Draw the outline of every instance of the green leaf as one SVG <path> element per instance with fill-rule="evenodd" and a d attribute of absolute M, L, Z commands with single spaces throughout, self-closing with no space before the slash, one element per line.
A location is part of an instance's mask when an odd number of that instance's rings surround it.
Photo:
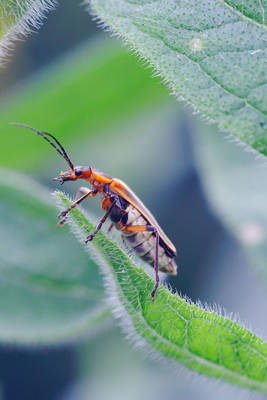
<path fill-rule="evenodd" d="M 243 1 L 235 0 L 224 1 L 174 0 L 152 1 L 136 0 L 90 0 L 90 4 L 94 13 L 139 54 L 161 76 L 178 98 L 192 105 L 196 111 L 201 113 L 209 120 L 216 123 L 222 130 L 226 130 L 244 143 L 262 154 L 267 155 L 267 106 L 266 53 L 267 35 L 265 22 L 266 2 Z"/>
<path fill-rule="evenodd" d="M 255 335 L 234 321 L 217 314 L 213 311 L 205 310 L 171 293 L 161 285 L 158 291 L 155 302 L 152 302 L 150 294 L 155 281 L 147 275 L 143 269 L 136 266 L 117 244 L 100 232 L 86 248 L 91 256 L 99 265 L 106 279 L 106 287 L 111 297 L 114 312 L 120 319 L 120 323 L 124 331 L 137 343 L 145 346 L 151 354 L 163 356 L 172 363 L 178 362 L 195 371 L 246 387 L 263 391 L 267 391 L 267 344 Z M 73 209 L 70 216 L 70 222 L 72 230 L 78 239 L 83 243 L 85 236 L 95 228 L 83 213 L 77 209 Z M 56 195 L 61 209 L 65 208 L 71 204 L 64 194 L 57 192 Z"/>
<path fill-rule="evenodd" d="M 34 343 L 44 344 L 67 341 L 82 335 L 93 333 L 108 314 L 107 309 L 103 302 L 103 295 L 102 282 L 99 276 L 96 265 L 88 260 L 78 243 L 71 238 L 66 230 L 56 227 L 57 217 L 57 211 L 48 191 L 28 178 L 5 169 L 0 169 L 0 212 L 1 216 L 0 235 L 1 248 L 0 257 L 0 290 L 1 294 L 0 311 L 0 342 L 5 343 L 29 344 Z"/>
<path fill-rule="evenodd" d="M 64 145 L 68 148 L 69 143 L 73 146 L 81 144 L 81 140 L 96 136 L 104 131 L 108 133 L 121 122 L 127 120 L 137 112 L 154 106 L 167 96 L 165 89 L 157 82 L 150 80 L 150 71 L 145 71 L 115 41 L 107 40 L 96 40 L 82 46 L 42 72 L 36 75 L 30 82 L 26 82 L 20 89 L 1 99 L 0 116 L 0 135 L 1 139 L 0 154 L 1 163 L 6 166 L 23 170 L 40 171 L 49 158 L 52 159 L 56 156 L 49 146 L 41 145 L 39 140 L 31 133 L 14 126 L 10 126 L 10 122 L 19 122 L 31 125 L 39 129 L 53 133 L 62 141 L 64 137 Z"/>
<path fill-rule="evenodd" d="M 266 2 L 265 0 L 257 2 L 256 2 L 252 0 L 225 0 L 225 4 L 227 5 L 227 4 L 235 10 L 239 12 L 244 16 L 259 23 L 260 24 L 265 24 L 265 26 L 267 21 L 266 17 L 267 17 L 266 13 L 267 11 L 266 6 Z"/>
<path fill-rule="evenodd" d="M 13 1 L 7 0 L 0 0 L 0 63 L 3 58 L 12 41 L 16 38 L 28 34 L 33 28 L 37 28 L 40 26 L 42 18 L 44 17 L 44 13 L 51 9 L 56 2 L 53 0 L 17 0 Z"/>

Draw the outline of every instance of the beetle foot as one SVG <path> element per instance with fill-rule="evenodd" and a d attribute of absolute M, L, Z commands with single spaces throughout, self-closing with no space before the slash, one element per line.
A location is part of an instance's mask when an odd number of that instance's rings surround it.
<path fill-rule="evenodd" d="M 156 282 L 153 289 L 151 293 L 151 297 L 153 302 L 155 301 L 155 298 L 158 287 L 158 282 Z"/>
<path fill-rule="evenodd" d="M 67 217 L 65 217 L 61 219 L 57 224 L 57 226 L 63 226 L 65 223 L 67 219 Z"/>
<path fill-rule="evenodd" d="M 93 240 L 94 236 L 94 234 L 89 234 L 91 235 L 88 235 L 85 241 L 85 243 L 89 243 L 88 242 Z"/>

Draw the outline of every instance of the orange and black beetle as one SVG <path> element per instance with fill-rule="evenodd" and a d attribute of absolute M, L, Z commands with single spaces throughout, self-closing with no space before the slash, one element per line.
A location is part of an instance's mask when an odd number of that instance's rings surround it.
<path fill-rule="evenodd" d="M 112 178 L 90 167 L 74 166 L 60 142 L 52 135 L 45 132 L 41 132 L 30 126 L 22 124 L 14 123 L 16 125 L 31 129 L 41 136 L 54 147 L 59 154 L 66 160 L 71 169 L 66 172 L 61 172 L 60 176 L 54 179 L 62 184 L 66 181 L 75 181 L 79 179 L 83 179 L 89 182 L 93 186 L 91 190 L 85 187 L 80 188 L 72 205 L 58 215 L 60 219 L 59 225 L 63 225 L 70 210 L 77 206 L 88 197 L 93 197 L 100 193 L 102 209 L 106 211 L 95 230 L 86 238 L 85 242 L 91 241 L 100 229 L 105 221 L 109 217 L 112 222 L 109 231 L 114 226 L 121 231 L 124 241 L 144 260 L 154 267 L 156 282 L 151 294 L 153 301 L 155 298 L 155 294 L 159 284 L 158 270 L 175 275 L 177 272 L 177 268 L 174 258 L 176 255 L 176 249 L 160 227 L 156 220 L 142 202 L 126 184 L 118 179 Z"/>

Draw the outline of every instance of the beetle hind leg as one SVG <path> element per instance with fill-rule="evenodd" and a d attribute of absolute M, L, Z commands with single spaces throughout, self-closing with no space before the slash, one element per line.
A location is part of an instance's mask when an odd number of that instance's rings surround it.
<path fill-rule="evenodd" d="M 156 241 L 155 250 L 154 270 L 155 278 L 155 284 L 151 293 L 152 301 L 155 301 L 155 297 L 159 284 L 159 236 L 158 232 L 156 228 L 150 225 L 127 225 L 123 230 L 123 232 L 129 233 L 134 232 L 154 232 Z"/>
<path fill-rule="evenodd" d="M 113 221 L 109 226 L 107 230 L 107 233 L 110 233 L 112 230 L 114 226 L 114 225 Z"/>
<path fill-rule="evenodd" d="M 151 293 L 152 300 L 155 301 L 155 295 L 159 285 L 159 235 L 157 230 L 155 229 L 154 231 L 156 239 L 155 254 L 154 268 L 155 278 L 156 281 L 153 289 Z"/>

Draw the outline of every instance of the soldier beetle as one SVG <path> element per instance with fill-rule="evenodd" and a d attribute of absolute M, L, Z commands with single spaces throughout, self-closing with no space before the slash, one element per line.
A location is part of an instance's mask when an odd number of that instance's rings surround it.
<path fill-rule="evenodd" d="M 177 272 L 177 266 L 174 260 L 176 254 L 176 250 L 174 246 L 160 227 L 155 218 L 142 202 L 128 186 L 119 179 L 113 178 L 90 167 L 78 166 L 74 166 L 62 145 L 51 133 L 42 132 L 28 125 L 17 123 L 13 123 L 13 125 L 24 127 L 33 131 L 44 138 L 66 161 L 71 169 L 65 172 L 61 172 L 59 177 L 53 178 L 62 184 L 67 181 L 75 181 L 79 179 L 83 179 L 91 184 L 91 190 L 86 187 L 80 187 L 76 195 L 75 200 L 72 205 L 58 215 L 60 219 L 58 225 L 63 225 L 69 212 L 87 198 L 94 197 L 99 193 L 101 200 L 101 205 L 105 213 L 99 222 L 96 228 L 85 240 L 86 243 L 93 240 L 94 236 L 97 234 L 108 217 L 112 221 L 108 231 L 114 226 L 121 231 L 123 240 L 145 261 L 149 263 L 154 268 L 155 278 L 155 284 L 151 294 L 152 300 L 155 301 L 155 296 L 159 283 L 159 270 L 169 274 L 175 275 Z"/>

